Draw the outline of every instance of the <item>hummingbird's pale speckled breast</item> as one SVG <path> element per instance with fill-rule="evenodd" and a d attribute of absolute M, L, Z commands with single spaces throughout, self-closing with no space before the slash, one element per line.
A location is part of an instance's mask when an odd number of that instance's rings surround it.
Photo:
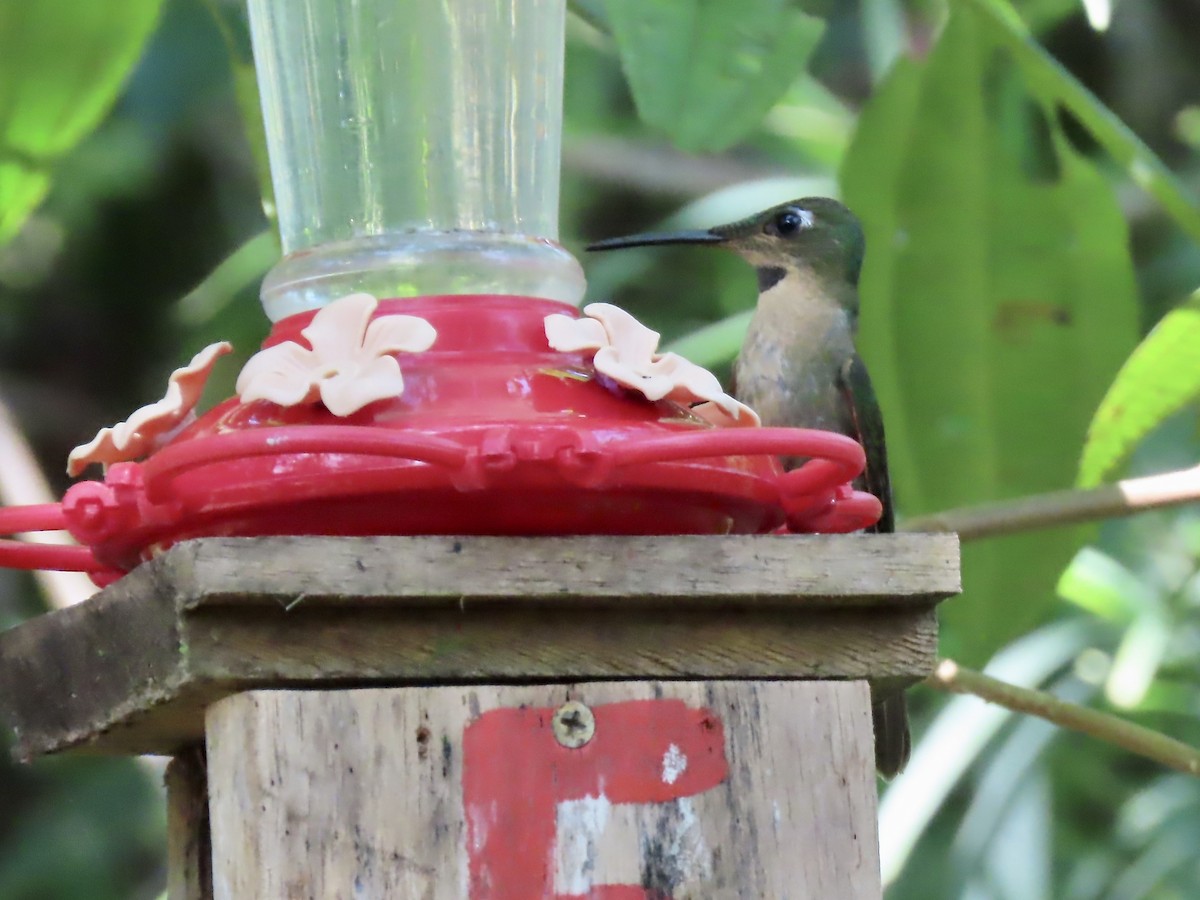
<path fill-rule="evenodd" d="M 849 411 L 839 386 L 843 364 L 855 353 L 850 316 L 830 297 L 813 298 L 813 285 L 799 273 L 794 272 L 761 295 L 734 369 L 736 397 L 757 411 L 765 425 L 817 428 L 850 434 L 854 431 Z"/>

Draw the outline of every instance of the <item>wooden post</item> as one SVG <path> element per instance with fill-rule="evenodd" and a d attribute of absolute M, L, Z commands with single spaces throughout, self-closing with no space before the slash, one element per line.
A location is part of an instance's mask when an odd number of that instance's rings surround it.
<path fill-rule="evenodd" d="M 435 900 L 480 896 L 520 898 L 586 896 L 604 886 L 668 897 L 879 897 L 875 783 L 868 690 L 858 682 L 639 682 L 527 687 L 417 688 L 350 691 L 258 691 L 227 698 L 209 709 L 207 741 L 211 768 L 215 897 L 408 897 Z M 574 748 L 562 745 L 553 724 L 569 693 L 588 722 L 588 742 Z"/>
<path fill-rule="evenodd" d="M 179 753 L 173 758 L 166 771 L 168 848 L 168 900 L 207 900 L 212 897 L 212 856 L 206 761 L 202 747 L 195 747 Z"/>
<path fill-rule="evenodd" d="M 896 690 L 930 671 L 936 647 L 935 603 L 958 589 L 958 543 L 952 534 L 833 537 L 327 538 L 207 539 L 178 546 L 79 606 L 38 618 L 0 636 L 0 696 L 23 758 L 63 750 L 175 754 L 169 773 L 170 899 L 377 897 L 481 900 L 880 897 L 869 691 Z"/>

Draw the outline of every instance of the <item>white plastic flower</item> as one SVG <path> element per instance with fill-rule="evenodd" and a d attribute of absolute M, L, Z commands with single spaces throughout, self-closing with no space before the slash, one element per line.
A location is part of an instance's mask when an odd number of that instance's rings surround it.
<path fill-rule="evenodd" d="M 301 332 L 313 349 L 289 340 L 263 350 L 249 359 L 237 379 L 236 389 L 241 401 L 268 400 L 286 407 L 319 400 L 335 415 L 347 416 L 374 401 L 399 396 L 405 389 L 400 367 L 392 352 L 423 352 L 435 342 L 437 332 L 427 320 L 409 315 L 388 315 L 370 319 L 379 302 L 371 294 L 357 293 L 337 299 L 321 309 Z"/>
<path fill-rule="evenodd" d="M 683 403 L 706 401 L 692 410 L 715 424 L 757 425 L 761 423 L 755 411 L 723 391 L 717 378 L 707 370 L 674 353 L 657 353 L 659 334 L 641 324 L 630 314 L 611 304 L 595 303 L 584 307 L 584 319 L 557 314 L 545 317 L 545 332 L 551 348 L 565 352 L 596 349 L 593 364 L 596 370 L 623 386 L 638 391 L 651 400 L 668 399 Z"/>
<path fill-rule="evenodd" d="M 67 469 L 68 475 L 77 476 L 89 465 L 95 463 L 106 465 L 133 460 L 146 455 L 166 443 L 177 433 L 196 418 L 193 411 L 203 391 L 206 382 L 217 359 L 233 349 L 228 342 L 220 342 L 208 346 L 195 355 L 188 365 L 175 370 L 169 377 L 167 390 L 163 399 L 138 409 L 124 421 L 101 429 L 89 443 L 74 448 L 69 455 Z"/>

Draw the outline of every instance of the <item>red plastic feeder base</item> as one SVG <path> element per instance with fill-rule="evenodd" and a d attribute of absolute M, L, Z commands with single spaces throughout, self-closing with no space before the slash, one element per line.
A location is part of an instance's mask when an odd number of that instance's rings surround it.
<path fill-rule="evenodd" d="M 95 565 L 63 567 L 112 570 L 94 575 L 103 581 L 181 540 L 200 536 L 438 534 L 546 535 L 567 534 L 713 534 L 770 532 L 785 526 L 794 531 L 851 531 L 870 526 L 879 517 L 879 501 L 848 486 L 865 464 L 861 446 L 842 435 L 801 429 L 714 427 L 677 403 L 647 400 L 597 375 L 587 354 L 552 351 L 545 336 L 544 318 L 551 313 L 579 314 L 570 306 L 540 299 L 508 296 L 444 296 L 382 301 L 374 317 L 400 313 L 426 318 L 438 332 L 434 347 L 420 354 L 397 354 L 406 384 L 402 396 L 370 404 L 349 417 L 337 418 L 319 403 L 290 407 L 231 398 L 204 415 L 143 463 L 112 464 L 104 481 L 76 483 L 63 498 L 62 517 L 75 537 L 93 549 Z M 276 323 L 264 347 L 289 339 L 307 345 L 300 332 L 314 316 L 310 311 Z M 777 456 L 811 457 L 805 465 L 784 475 Z"/>

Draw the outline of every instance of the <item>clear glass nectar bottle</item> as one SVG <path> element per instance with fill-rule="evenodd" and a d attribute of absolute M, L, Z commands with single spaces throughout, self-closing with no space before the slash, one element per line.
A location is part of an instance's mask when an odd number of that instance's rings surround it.
<path fill-rule="evenodd" d="M 580 264 L 557 243 L 565 0 L 249 0 L 250 19 L 284 259 L 266 277 L 261 294 L 267 315 L 274 321 L 358 290 L 384 297 L 454 294 L 515 294 L 579 303 L 585 287 Z"/>

